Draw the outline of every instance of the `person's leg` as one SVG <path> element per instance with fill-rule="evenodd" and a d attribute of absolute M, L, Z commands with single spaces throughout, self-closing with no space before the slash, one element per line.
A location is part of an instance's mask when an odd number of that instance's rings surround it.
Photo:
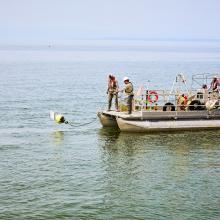
<path fill-rule="evenodd" d="M 127 100 L 128 110 L 128 114 L 131 114 L 132 112 L 132 102 L 133 96 L 131 95 L 129 96 L 128 97 L 128 102 Z"/>
<path fill-rule="evenodd" d="M 115 106 L 117 112 L 119 110 L 118 105 L 118 93 L 116 93 L 115 96 Z"/>
<path fill-rule="evenodd" d="M 113 94 L 111 93 L 109 93 L 108 98 L 108 111 L 110 111 L 112 102 Z"/>

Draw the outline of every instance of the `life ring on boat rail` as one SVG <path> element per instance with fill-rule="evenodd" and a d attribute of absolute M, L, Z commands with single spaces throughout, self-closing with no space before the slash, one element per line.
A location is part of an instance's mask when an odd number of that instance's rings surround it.
<path fill-rule="evenodd" d="M 147 95 L 148 95 L 148 96 L 147 100 L 151 103 L 156 103 L 157 102 L 159 97 L 157 92 L 155 91 L 149 91 Z"/>

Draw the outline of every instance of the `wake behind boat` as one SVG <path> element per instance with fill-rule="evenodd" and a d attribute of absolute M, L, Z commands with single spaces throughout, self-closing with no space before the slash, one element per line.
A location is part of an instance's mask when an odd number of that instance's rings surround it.
<path fill-rule="evenodd" d="M 127 114 L 123 100 L 120 101 L 120 112 L 114 111 L 108 111 L 104 110 L 99 112 L 98 116 L 103 127 L 118 127 L 121 131 L 134 132 L 145 132 L 187 130 L 210 129 L 216 129 L 220 128 L 220 117 L 219 94 L 219 88 L 220 76 L 216 76 L 212 74 L 208 74 L 197 74 L 192 76 L 192 85 L 190 90 L 187 86 L 185 78 L 182 74 L 178 74 L 173 82 L 171 90 L 154 90 L 144 89 L 142 85 L 135 94 L 132 114 Z M 193 88 L 196 83 L 197 89 Z M 211 85 L 209 89 L 207 85 Z"/>

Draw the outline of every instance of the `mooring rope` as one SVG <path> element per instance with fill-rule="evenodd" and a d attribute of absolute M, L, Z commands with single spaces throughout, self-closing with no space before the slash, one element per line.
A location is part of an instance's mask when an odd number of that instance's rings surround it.
<path fill-rule="evenodd" d="M 77 124 L 72 123 L 74 122 L 65 121 L 65 124 L 67 124 L 73 127 L 80 127 L 91 124 L 97 120 L 97 118 L 94 118 L 90 121 L 85 123 Z"/>

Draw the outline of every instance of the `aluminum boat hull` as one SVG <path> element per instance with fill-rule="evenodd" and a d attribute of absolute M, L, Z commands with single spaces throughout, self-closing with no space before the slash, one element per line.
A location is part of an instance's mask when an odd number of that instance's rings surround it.
<path fill-rule="evenodd" d="M 126 120 L 121 118 L 117 118 L 117 124 L 121 131 L 128 132 L 149 132 L 164 131 L 168 131 L 189 130 L 195 130 L 216 129 L 220 129 L 220 120 L 213 119 L 209 119 L 203 120 L 205 119 L 199 120 L 166 120 L 162 121 L 152 120 L 154 121 L 146 120 L 141 121 L 139 120 Z"/>

